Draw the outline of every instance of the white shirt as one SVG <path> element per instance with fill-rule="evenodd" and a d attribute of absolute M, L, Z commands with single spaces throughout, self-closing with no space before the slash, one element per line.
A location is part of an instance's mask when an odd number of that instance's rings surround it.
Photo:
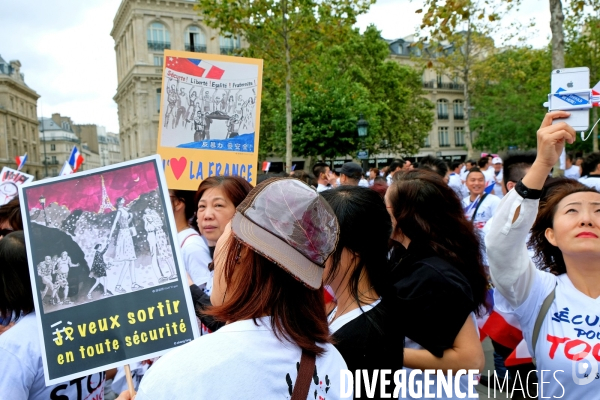
<path fill-rule="evenodd" d="M 496 175 L 494 170 L 495 187 L 494 185 L 494 193 L 497 197 L 502 198 L 504 195 L 502 190 L 503 178 L 503 169 L 501 169 L 499 173 Z"/>
<path fill-rule="evenodd" d="M 365 179 L 363 178 L 359 181 L 358 186 L 365 187 L 369 187 L 369 182 Z"/>
<path fill-rule="evenodd" d="M 455 192 L 459 198 L 460 199 L 464 198 L 464 197 L 468 196 L 468 190 L 464 184 L 459 174 L 455 173 L 451 173 L 449 176 L 448 186 L 450 186 Z"/>
<path fill-rule="evenodd" d="M 482 229 L 490 218 L 494 215 L 496 209 L 501 201 L 498 197 L 491 194 L 488 194 L 483 200 L 483 201 L 477 210 L 477 214 L 473 220 L 473 213 L 477 207 L 477 204 L 472 204 L 470 197 L 465 197 L 462 201 L 463 208 L 465 209 L 465 213 L 468 220 L 472 220 L 475 227 Z M 478 202 L 480 200 L 475 200 Z"/>
<path fill-rule="evenodd" d="M 18 320 L 14 326 L 0 335 L 0 398 L 14 400 L 62 399 L 69 400 L 91 399 L 97 396 L 102 397 L 104 391 L 105 373 L 101 372 L 85 377 L 46 387 L 45 383 L 39 334 L 35 313 L 34 311 Z"/>
<path fill-rule="evenodd" d="M 208 268 L 208 265 L 212 260 L 208 246 L 205 240 L 192 228 L 188 228 L 178 233 L 178 238 L 181 249 L 181 253 L 186 270 L 194 283 L 199 286 L 206 284 L 212 279 L 211 274 Z"/>
<path fill-rule="evenodd" d="M 297 372 L 296 365 L 301 359 L 301 349 L 296 345 L 289 342 L 283 342 L 276 338 L 271 328 L 270 317 L 257 318 L 258 326 L 251 320 L 238 321 L 227 325 L 212 334 L 203 336 L 170 352 L 157 361 L 147 372 L 142 380 L 136 400 L 159 399 L 207 399 L 216 400 L 247 399 L 276 400 L 290 398 L 291 389 L 287 382 L 295 383 Z M 325 344 L 326 353 L 316 358 L 317 385 L 312 379 L 307 399 L 314 400 L 314 393 L 326 399 L 340 399 L 340 371 L 348 368 L 338 350 L 331 344 Z"/>
<path fill-rule="evenodd" d="M 505 312 L 512 312 L 517 316 L 530 353 L 536 355 L 538 378 L 540 382 L 540 399 L 542 388 L 544 398 L 559 398 L 580 399 L 597 398 L 600 387 L 600 379 L 590 379 L 589 384 L 577 384 L 574 378 L 581 380 L 585 378 L 581 372 L 591 372 L 590 378 L 595 378 L 600 369 L 600 360 L 594 357 L 600 349 L 600 340 L 598 333 L 600 329 L 600 298 L 592 299 L 581 292 L 574 287 L 567 274 L 557 276 L 537 269 L 529 258 L 524 242 L 537 216 L 539 200 L 524 199 L 513 190 L 504 199 L 498 208 L 491 229 L 486 238 L 486 243 L 491 277 L 496 289 L 494 296 L 496 308 Z M 543 301 L 556 287 L 555 299 L 543 321 L 537 341 L 536 349 L 532 349 L 533 328 Z M 587 358 L 578 361 L 572 360 L 577 353 L 585 353 L 589 345 Z M 520 212 L 513 224 L 513 215 L 520 205 Z M 543 380 L 540 374 L 542 370 L 551 371 L 544 373 Z M 586 363 L 587 369 L 583 368 Z"/>
<path fill-rule="evenodd" d="M 491 184 L 495 184 L 496 180 L 495 171 L 493 167 L 488 167 L 488 169 L 484 171 L 482 169 L 482 172 L 485 178 L 485 186 L 486 188 L 490 186 Z"/>
<path fill-rule="evenodd" d="M 600 176 L 583 176 L 585 177 L 581 177 L 578 181 L 583 184 L 589 187 L 594 188 L 597 190 L 600 190 Z"/>
<path fill-rule="evenodd" d="M 324 185 L 319 183 L 317 187 L 317 192 L 320 192 L 332 189 L 332 187 L 327 185 Z"/>
<path fill-rule="evenodd" d="M 581 175 L 581 171 L 579 166 L 578 166 L 574 164 L 572 166 L 564 171 L 564 175 L 566 178 L 575 179 L 579 179 Z"/>
<path fill-rule="evenodd" d="M 381 302 L 381 298 L 370 304 L 364 305 L 352 310 L 334 320 L 338 307 L 336 306 L 332 312 L 328 315 L 329 328 L 332 335 L 334 333 L 341 328 L 346 324 L 359 317 L 363 314 L 371 310 L 375 307 Z"/>

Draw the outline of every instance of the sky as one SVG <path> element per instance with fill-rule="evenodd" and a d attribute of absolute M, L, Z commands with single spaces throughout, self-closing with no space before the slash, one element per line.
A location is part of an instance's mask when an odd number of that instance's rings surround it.
<path fill-rule="evenodd" d="M 119 132 L 117 106 L 113 99 L 117 86 L 116 59 L 113 40 L 110 34 L 113 24 L 113 19 L 122 0 L 27 0 L 27 1 L 3 1 L 0 19 L 0 54 L 7 62 L 16 59 L 21 62 L 26 84 L 37 92 L 41 97 L 38 101 L 38 116 L 48 117 L 53 113 L 69 116 L 76 124 L 96 124 L 105 126 L 108 132 Z M 420 0 L 378 0 L 368 13 L 359 17 L 357 25 L 362 30 L 373 23 L 386 39 L 400 38 L 413 34 L 420 23 L 421 15 L 415 13 L 424 3 Z M 536 48 L 547 45 L 550 36 L 548 0 L 522 0 L 523 4 L 518 14 L 513 17 L 525 23 L 531 19 L 535 20 L 537 26 L 528 33 L 528 43 Z"/>

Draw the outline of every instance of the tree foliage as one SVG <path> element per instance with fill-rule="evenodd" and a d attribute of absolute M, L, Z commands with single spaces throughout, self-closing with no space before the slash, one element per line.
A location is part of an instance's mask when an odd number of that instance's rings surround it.
<path fill-rule="evenodd" d="M 236 36 L 241 36 L 249 43 L 252 56 L 264 59 L 266 65 L 271 65 L 269 71 L 277 73 L 278 77 L 273 77 L 273 83 L 282 79 L 285 92 L 286 169 L 290 171 L 292 155 L 292 122 L 293 114 L 292 103 L 293 87 L 298 81 L 296 73 L 298 64 L 310 62 L 319 44 L 336 44 L 344 37 L 346 32 L 355 22 L 358 15 L 367 11 L 374 0 L 202 0 L 198 0 L 197 8 L 204 17 L 207 25 Z"/>
<path fill-rule="evenodd" d="M 495 152 L 513 149 L 532 149 L 536 147 L 536 133 L 546 111 L 542 104 L 546 101 L 550 85 L 551 56 L 550 49 L 534 49 L 527 47 L 509 48 L 488 58 L 473 70 L 472 103 L 474 108 L 470 125 L 479 132 L 473 146 Z"/>

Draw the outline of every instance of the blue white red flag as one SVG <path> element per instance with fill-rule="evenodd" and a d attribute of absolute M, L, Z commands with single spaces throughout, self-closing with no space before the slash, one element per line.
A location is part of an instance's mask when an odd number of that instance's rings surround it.
<path fill-rule="evenodd" d="M 27 153 L 24 154 L 26 155 L 20 156 L 16 156 L 15 158 L 17 165 L 17 170 L 21 170 L 22 168 L 25 164 L 27 160 Z"/>
<path fill-rule="evenodd" d="M 488 181 L 488 186 L 485 187 L 484 192 L 484 193 L 489 194 L 492 192 L 495 186 L 495 182 L 493 181 Z"/>
<path fill-rule="evenodd" d="M 84 161 L 84 158 L 75 145 L 72 150 L 71 154 L 68 160 L 68 162 L 74 172 L 76 172 L 81 165 Z"/>

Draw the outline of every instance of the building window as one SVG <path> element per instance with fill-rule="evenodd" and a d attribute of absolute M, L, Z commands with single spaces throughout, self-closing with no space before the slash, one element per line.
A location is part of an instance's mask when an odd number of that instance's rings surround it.
<path fill-rule="evenodd" d="M 240 42 L 239 38 L 234 37 L 232 34 L 225 34 L 224 36 L 220 36 L 220 53 L 223 54 L 232 54 L 234 50 L 240 47 Z"/>
<path fill-rule="evenodd" d="M 464 118 L 464 104 L 462 100 L 454 100 L 453 104 L 454 112 L 454 119 L 457 120 L 463 120 Z"/>
<path fill-rule="evenodd" d="M 447 120 L 448 118 L 448 101 L 444 99 L 441 99 L 437 101 L 437 109 L 438 119 L 441 120 Z"/>
<path fill-rule="evenodd" d="M 58 164 L 58 162 L 56 156 L 51 156 L 51 164 Z"/>
<path fill-rule="evenodd" d="M 438 127 L 439 146 L 442 147 L 449 147 L 450 145 L 448 130 L 448 127 Z"/>
<path fill-rule="evenodd" d="M 149 50 L 158 51 L 162 51 L 165 49 L 170 49 L 170 34 L 164 25 L 158 22 L 153 22 L 147 30 L 147 36 L 148 46 Z"/>
<path fill-rule="evenodd" d="M 50 146 L 50 150 L 53 151 L 57 150 L 56 149 L 56 145 L 55 144 L 51 144 Z"/>
<path fill-rule="evenodd" d="M 156 108 L 158 114 L 160 112 L 161 94 L 161 88 L 157 88 L 159 89 L 156 89 Z"/>
<path fill-rule="evenodd" d="M 456 127 L 454 128 L 455 142 L 455 146 L 463 146 L 465 145 L 464 138 L 464 128 L 462 127 Z"/>
<path fill-rule="evenodd" d="M 427 148 L 431 147 L 430 139 L 430 135 L 428 134 L 425 138 L 423 147 Z"/>
<path fill-rule="evenodd" d="M 163 59 L 164 59 L 162 55 L 154 55 L 154 65 L 157 66 L 163 66 Z"/>
<path fill-rule="evenodd" d="M 187 28 L 184 36 L 185 48 L 186 51 L 199 52 L 207 52 L 206 38 L 204 34 L 200 28 L 192 25 Z"/>
<path fill-rule="evenodd" d="M 69 123 L 65 121 L 66 122 L 62 122 L 62 127 L 64 130 L 69 131 L 71 130 L 70 125 Z"/>
<path fill-rule="evenodd" d="M 58 170 L 57 168 L 53 168 L 52 171 L 52 175 L 54 176 L 58 176 Z"/>

